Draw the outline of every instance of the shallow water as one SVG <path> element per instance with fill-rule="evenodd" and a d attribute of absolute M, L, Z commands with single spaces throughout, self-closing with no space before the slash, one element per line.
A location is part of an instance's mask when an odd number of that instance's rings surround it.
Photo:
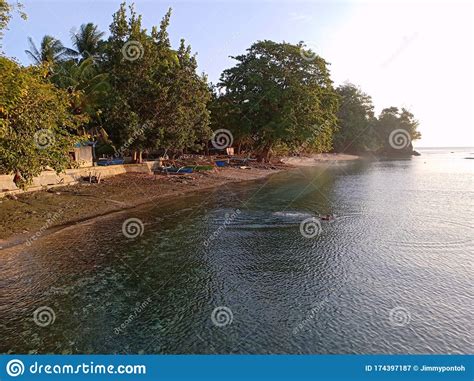
<path fill-rule="evenodd" d="M 343 163 L 276 174 L 266 180 L 224 186 L 173 200 L 162 201 L 65 230 L 33 243 L 5 250 L 0 253 L 0 352 L 64 353 L 472 353 L 472 235 L 474 160 L 465 160 L 474 150 L 445 150 L 422 150 L 422 156 L 406 160 Z M 321 222 L 319 234 L 312 238 L 305 238 L 300 231 L 301 222 L 318 214 L 335 213 L 336 221 Z M 127 239 L 121 225 L 130 217 L 143 221 L 143 235 Z M 226 307 L 217 315 L 211 315 L 216 307 Z M 48 309 L 34 319 L 34 312 Z"/>

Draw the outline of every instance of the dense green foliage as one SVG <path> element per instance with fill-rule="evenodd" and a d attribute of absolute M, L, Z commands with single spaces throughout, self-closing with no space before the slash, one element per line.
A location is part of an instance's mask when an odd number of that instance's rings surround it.
<path fill-rule="evenodd" d="M 413 114 L 403 108 L 400 110 L 394 106 L 383 110 L 376 122 L 376 130 L 379 142 L 379 152 L 386 155 L 401 155 L 410 154 L 413 150 L 412 141 L 420 138 L 421 134 L 417 131 L 418 123 Z"/>
<path fill-rule="evenodd" d="M 375 126 L 374 109 L 372 102 L 371 97 L 364 93 L 353 84 L 343 84 L 336 89 L 340 97 L 340 106 L 337 114 L 338 120 L 338 128 L 334 136 L 334 150 L 338 152 L 359 153 L 374 150 L 377 146 L 376 136 L 374 130 Z"/>
<path fill-rule="evenodd" d="M 271 150 L 279 145 L 295 149 L 304 144 L 311 147 L 314 152 L 323 152 L 331 149 L 332 135 L 336 125 L 336 114 L 338 107 L 338 98 L 333 88 L 326 62 L 317 55 L 308 60 L 301 53 L 302 45 L 294 45 L 269 41 L 261 41 L 254 44 L 247 50 L 247 54 L 234 57 L 238 62 L 236 66 L 223 72 L 218 88 L 224 93 L 216 98 L 214 108 L 215 119 L 214 124 L 220 128 L 227 128 L 234 134 L 239 144 L 250 145 L 250 149 L 256 149 L 264 160 L 268 159 Z"/>
<path fill-rule="evenodd" d="M 78 32 L 72 33 L 72 41 L 74 48 L 73 55 L 78 56 L 84 60 L 90 57 L 100 57 L 104 44 L 102 39 L 106 33 L 100 31 L 97 26 L 92 23 L 88 23 L 86 24 L 82 24 Z"/>
<path fill-rule="evenodd" d="M 30 49 L 25 51 L 30 58 L 37 64 L 39 65 L 43 64 L 50 65 L 66 60 L 71 53 L 68 48 L 64 47 L 62 42 L 51 36 L 45 35 L 41 41 L 39 50 L 31 38 L 28 39 L 30 47 Z"/>
<path fill-rule="evenodd" d="M 124 3 L 114 17 L 110 29 L 111 34 L 106 45 L 104 69 L 110 74 L 112 89 L 111 102 L 107 114 L 106 124 L 114 140 L 120 144 L 133 140 L 128 146 L 138 150 L 162 149 L 179 152 L 187 148 L 195 149 L 203 146 L 202 142 L 210 138 L 209 115 L 206 106 L 210 97 L 206 79 L 196 74 L 197 64 L 189 46 L 182 40 L 179 48 L 176 52 L 171 47 L 167 31 L 171 14 L 171 9 L 164 17 L 159 28 L 154 26 L 150 34 L 141 26 L 141 19 L 130 6 L 130 14 L 128 18 Z M 136 134 L 143 129 L 144 133 Z"/>
<path fill-rule="evenodd" d="M 187 149 L 202 149 L 211 135 L 207 105 L 211 99 L 206 77 L 196 74 L 197 64 L 189 46 L 182 40 L 178 50 L 172 50 L 167 32 L 171 11 L 166 14 L 159 27 L 154 27 L 150 34 L 141 25 L 141 19 L 131 6 L 128 15 L 126 7 L 123 3 L 113 17 L 108 40 L 103 40 L 104 33 L 91 23 L 83 24 L 77 32 L 72 34 L 72 42 L 74 49 L 65 47 L 62 42 L 51 36 L 45 36 L 38 48 L 29 38 L 30 48 L 27 53 L 35 65 L 29 68 L 22 68 L 8 58 L 2 58 L 0 105 L 1 140 L 0 145 L 0 172 L 16 174 L 15 179 L 20 186 L 29 183 L 34 176 L 47 167 L 60 171 L 71 165 L 68 154 L 75 142 L 89 138 L 97 139 L 105 143 L 112 143 L 118 153 L 123 154 L 127 151 L 155 150 L 159 149 L 179 153 Z M 2 26 L 6 27 L 12 9 L 10 5 L 2 15 Z M 45 144 L 38 149 L 38 130 Z"/>
<path fill-rule="evenodd" d="M 140 161 L 142 152 L 176 155 L 186 152 L 202 152 L 211 147 L 210 141 L 214 130 L 228 130 L 238 151 L 258 156 L 262 160 L 269 160 L 271 153 L 315 153 L 332 151 L 357 153 L 412 154 L 412 140 L 420 138 L 418 123 L 410 112 L 392 107 L 383 110 L 379 117 L 375 117 L 371 98 L 354 85 L 345 84 L 335 89 L 325 60 L 302 44 L 279 43 L 267 40 L 255 42 L 244 54 L 234 57 L 236 64 L 223 72 L 217 86 L 209 85 L 206 76 L 197 74 L 197 59 L 183 39 L 174 50 L 167 35 L 172 11 L 166 13 L 160 24 L 149 31 L 142 26 L 142 17 L 124 3 L 112 17 L 108 35 L 92 23 L 84 23 L 71 36 L 71 49 L 51 35 L 44 36 L 38 48 L 30 38 L 27 53 L 34 65 L 26 68 L 2 56 L 0 63 L 0 173 L 15 174 L 15 182 L 25 185 L 46 166 L 60 171 L 71 165 L 67 155 L 74 144 L 82 140 L 90 139 L 99 142 L 98 154 L 132 155 Z M 21 11 L 21 5 L 0 0 L 0 40 L 15 10 Z"/>
<path fill-rule="evenodd" d="M 87 116 L 89 122 L 87 126 L 83 126 L 83 132 L 90 132 L 95 127 L 100 126 L 101 122 L 100 118 L 102 110 L 105 106 L 110 89 L 110 85 L 108 81 L 108 74 L 100 72 L 99 66 L 91 56 L 80 62 L 76 62 L 72 60 L 58 63 L 54 66 L 50 79 L 57 87 L 65 89 L 72 95 L 71 100 L 71 104 L 72 110 L 75 115 L 83 115 Z"/>
<path fill-rule="evenodd" d="M 85 120 L 75 116 L 70 112 L 69 97 L 68 93 L 54 86 L 45 79 L 44 70 L 35 67 L 23 68 L 14 62 L 0 56 L 0 120 L 0 173 L 16 173 L 15 180 L 20 185 L 30 182 L 32 178 L 40 173 L 46 166 L 60 171 L 71 165 L 67 152 L 78 139 L 75 133 L 78 125 Z"/>
<path fill-rule="evenodd" d="M 344 152 L 360 154 L 370 152 L 390 156 L 404 156 L 411 155 L 413 151 L 412 141 L 420 139 L 421 135 L 417 130 L 418 124 L 413 114 L 405 109 L 400 110 L 395 107 L 383 109 L 378 118 L 374 117 L 373 107 L 371 97 L 352 84 L 345 84 L 337 88 L 341 103 L 338 113 L 339 126 L 334 136 L 334 148 L 336 152 Z"/>

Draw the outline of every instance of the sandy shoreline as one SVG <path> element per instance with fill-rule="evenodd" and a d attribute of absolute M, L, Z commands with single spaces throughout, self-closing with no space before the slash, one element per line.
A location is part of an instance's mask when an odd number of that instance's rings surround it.
<path fill-rule="evenodd" d="M 287 157 L 282 159 L 282 162 L 289 165 L 296 166 L 304 167 L 309 166 L 314 166 L 320 164 L 327 164 L 336 163 L 342 161 L 348 161 L 360 159 L 360 157 L 355 155 L 343 154 L 324 153 L 322 154 L 317 154 L 310 156 L 303 156 Z"/>
<path fill-rule="evenodd" d="M 99 184 L 78 184 L 42 191 L 21 194 L 15 199 L 0 199 L 0 249 L 30 243 L 36 240 L 71 226 L 139 206 L 159 199 L 180 196 L 226 184 L 261 179 L 284 170 L 294 169 L 299 166 L 313 166 L 323 163 L 357 159 L 350 155 L 340 155 L 326 154 L 309 157 L 294 157 L 282 159 L 283 164 L 263 165 L 256 164 L 251 169 L 223 168 L 180 176 L 170 176 L 136 173 L 128 173 L 105 179 Z"/>
<path fill-rule="evenodd" d="M 180 176 L 170 176 L 136 173 L 128 173 L 105 179 L 99 184 L 77 184 L 53 189 L 49 191 L 42 191 L 20 194 L 16 200 L 4 198 L 0 202 L 0 249 L 30 242 L 72 225 L 142 205 L 163 198 L 180 196 L 226 184 L 260 179 L 280 171 L 286 167 L 281 166 L 274 169 L 266 169 L 254 168 L 250 170 L 229 168 Z"/>

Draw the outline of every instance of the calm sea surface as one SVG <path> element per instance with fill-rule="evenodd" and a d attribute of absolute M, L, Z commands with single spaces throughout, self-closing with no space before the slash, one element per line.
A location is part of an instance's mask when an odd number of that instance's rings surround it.
<path fill-rule="evenodd" d="M 422 156 L 406 160 L 355 162 L 285 172 L 257 182 L 230 185 L 180 198 L 159 202 L 67 229 L 26 246 L 18 246 L 0 252 L 0 351 L 19 353 L 437 353 L 468 353 L 473 351 L 473 262 L 474 160 L 464 159 L 474 156 L 473 149 L 421 149 Z M 300 233 L 300 223 L 319 213 L 336 213 L 336 221 L 321 223 L 320 235 L 307 239 Z M 143 221 L 143 235 L 132 239 L 122 234 L 122 225 L 129 217 Z"/>

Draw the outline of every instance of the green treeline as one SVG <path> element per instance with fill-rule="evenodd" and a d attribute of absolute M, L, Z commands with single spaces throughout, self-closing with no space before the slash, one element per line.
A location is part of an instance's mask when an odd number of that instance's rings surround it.
<path fill-rule="evenodd" d="M 171 46 L 167 30 L 170 22 L 171 10 L 167 12 L 159 25 L 146 30 L 132 4 L 128 8 L 124 2 L 112 17 L 108 37 L 92 23 L 83 24 L 71 37 L 70 48 L 51 36 L 45 36 L 38 44 L 30 39 L 27 53 L 33 64 L 26 68 L 0 54 L 0 173 L 15 174 L 16 183 L 23 186 L 46 167 L 60 171 L 72 165 L 67 153 L 74 144 L 90 140 L 97 142 L 97 153 L 112 155 L 132 154 L 139 162 L 143 153 L 176 156 L 186 152 L 207 153 L 212 146 L 213 131 L 224 129 L 231 133 L 234 148 L 240 153 L 256 155 L 262 161 L 269 160 L 272 155 L 329 152 L 407 154 L 412 152 L 411 140 L 418 139 L 417 122 L 409 111 L 391 106 L 375 117 L 371 98 L 354 85 L 346 84 L 334 88 L 327 62 L 300 42 L 296 45 L 265 40 L 256 42 L 243 54 L 235 57 L 236 65 L 224 71 L 217 85 L 210 84 L 204 74 L 197 73 L 196 56 L 183 39 L 178 47 Z M 18 10 L 4 0 L 0 0 L 0 41 L 13 12 Z"/>

